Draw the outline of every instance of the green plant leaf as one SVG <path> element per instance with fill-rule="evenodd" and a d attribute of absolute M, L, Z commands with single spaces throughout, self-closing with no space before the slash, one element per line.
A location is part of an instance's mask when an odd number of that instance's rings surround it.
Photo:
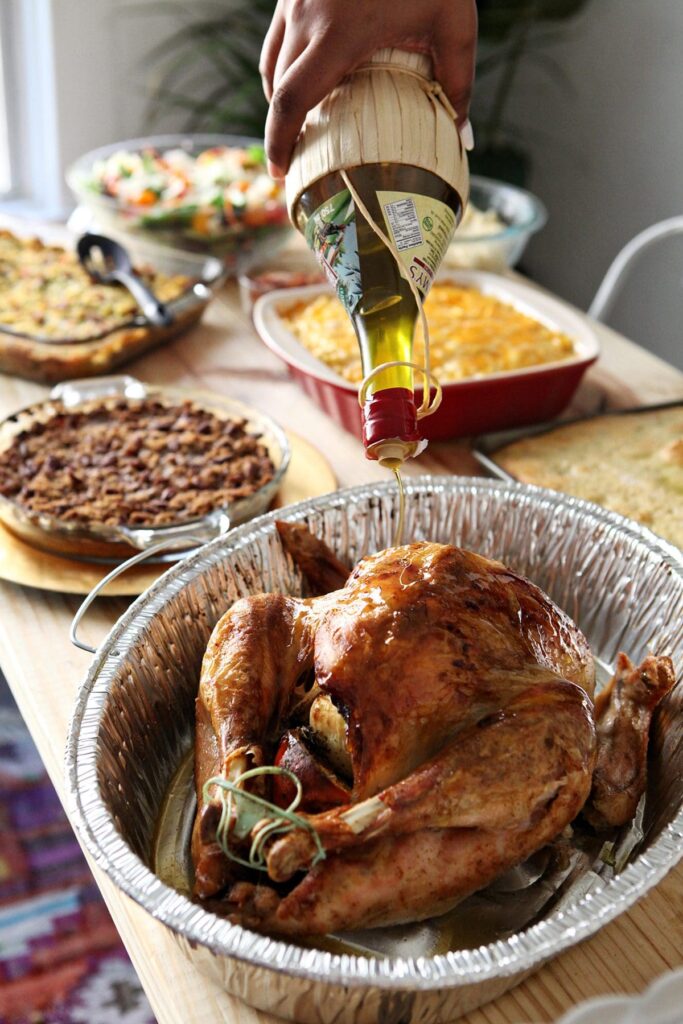
<path fill-rule="evenodd" d="M 473 173 L 509 182 L 523 187 L 527 184 L 531 167 L 529 154 L 520 146 L 509 143 L 504 143 L 482 149 L 477 147 L 470 156 L 470 165 Z"/>
<path fill-rule="evenodd" d="M 507 48 L 500 47 L 493 52 L 477 59 L 475 81 L 481 79 L 481 77 L 499 68 L 508 58 Z"/>
<path fill-rule="evenodd" d="M 591 0 L 477 0 L 480 39 L 496 42 L 502 42 L 518 30 L 521 23 L 527 21 L 532 22 L 566 20 L 572 18 L 588 5 Z"/>
<path fill-rule="evenodd" d="M 178 27 L 151 48 L 145 59 L 150 68 L 147 119 L 150 126 L 175 112 L 183 118 L 182 131 L 208 130 L 262 136 L 268 107 L 262 92 L 258 64 L 261 46 L 275 8 L 275 0 L 151 0 L 125 5 L 124 10 L 138 15 L 174 13 Z M 477 61 L 477 79 L 495 76 L 496 96 L 489 109 L 489 117 L 476 117 L 481 126 L 478 137 L 482 142 L 506 144 L 509 140 L 504 118 L 508 95 L 515 90 L 517 66 L 534 64 L 560 88 L 571 88 L 561 65 L 541 50 L 566 38 L 569 21 L 587 7 L 591 0 L 477 0 L 481 41 L 484 50 Z"/>
<path fill-rule="evenodd" d="M 175 14 L 179 27 L 150 49 L 146 56 L 146 64 L 152 68 L 148 86 L 149 96 L 145 118 L 151 129 L 160 118 L 174 112 L 189 112 L 183 130 L 191 131 L 209 126 L 219 132 L 247 132 L 258 137 L 262 135 L 268 106 L 263 96 L 258 65 L 262 43 L 275 7 L 275 0 L 225 0 L 219 3 L 187 3 L 160 0 L 160 2 L 128 5 L 125 10 L 139 14 Z"/>
<path fill-rule="evenodd" d="M 548 54 L 541 53 L 530 50 L 525 57 L 528 63 L 535 64 L 543 70 L 566 95 L 573 97 L 577 94 L 574 87 L 561 64 Z"/>

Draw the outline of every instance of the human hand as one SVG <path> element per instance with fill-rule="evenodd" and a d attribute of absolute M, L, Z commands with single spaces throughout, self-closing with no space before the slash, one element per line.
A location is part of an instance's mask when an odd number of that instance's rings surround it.
<path fill-rule="evenodd" d="M 270 104 L 265 133 L 265 142 L 270 174 L 281 179 L 288 169 L 292 151 L 306 116 L 343 78 L 381 48 L 394 47 L 430 54 L 434 67 L 434 74 L 458 115 L 458 126 L 465 146 L 472 149 L 473 141 L 468 116 L 475 61 L 477 18 L 475 0 L 368 0 L 279 0 L 262 49 L 260 67 L 265 94 Z"/>

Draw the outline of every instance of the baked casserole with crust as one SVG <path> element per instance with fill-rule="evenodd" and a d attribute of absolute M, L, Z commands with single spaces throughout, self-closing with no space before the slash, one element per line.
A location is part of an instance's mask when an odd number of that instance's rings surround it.
<path fill-rule="evenodd" d="M 37 238 L 21 238 L 8 231 L 0 231 L 0 371 L 47 383 L 73 378 L 102 374 L 155 345 L 174 337 L 198 320 L 210 298 L 208 290 L 200 296 L 195 293 L 196 280 L 184 274 L 166 274 L 148 268 L 137 271 L 163 304 L 171 305 L 173 320 L 169 326 L 156 327 L 146 322 L 129 292 L 124 287 L 93 282 L 73 251 L 56 245 L 48 245 Z"/>
<path fill-rule="evenodd" d="M 637 521 L 683 549 L 683 404 L 640 412 L 601 416 L 562 426 L 537 436 L 520 440 L 497 450 L 492 457 L 499 466 L 520 481 L 546 487 L 594 502 Z"/>
<path fill-rule="evenodd" d="M 430 291 L 425 307 L 430 333 L 430 355 L 432 370 L 443 384 L 572 359 L 577 355 L 574 344 L 568 336 L 525 314 L 514 306 L 474 287 L 438 281 Z M 346 312 L 333 294 L 324 294 L 296 303 L 281 312 L 282 319 L 304 347 L 328 367 L 351 383 L 361 383 L 363 376 L 358 343 Z M 415 346 L 415 361 L 420 362 L 424 355 L 418 329 Z"/>

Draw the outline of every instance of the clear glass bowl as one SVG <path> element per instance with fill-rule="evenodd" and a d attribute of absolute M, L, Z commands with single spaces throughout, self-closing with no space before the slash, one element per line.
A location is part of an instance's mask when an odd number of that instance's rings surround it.
<path fill-rule="evenodd" d="M 264 513 L 273 501 L 289 465 L 291 453 L 289 443 L 282 429 L 269 417 L 239 401 L 216 394 L 148 384 L 129 376 L 109 376 L 64 382 L 50 392 L 47 398 L 14 413 L 0 421 L 0 453 L 10 447 L 19 434 L 37 422 L 46 422 L 54 415 L 123 400 L 153 399 L 171 405 L 187 400 L 222 417 L 244 420 L 248 431 L 257 434 L 267 448 L 275 469 L 273 478 L 253 493 L 224 506 L 217 507 L 199 519 L 180 518 L 164 526 L 109 525 L 95 521 L 84 523 L 63 520 L 50 513 L 37 512 L 27 508 L 17 500 L 0 495 L 0 521 L 13 533 L 32 546 L 57 555 L 93 562 L 116 562 L 165 541 L 171 541 L 176 554 L 156 560 L 175 560 L 184 541 L 184 552 L 219 535 L 227 529 Z"/>
<path fill-rule="evenodd" d="M 151 148 L 162 152 L 180 148 L 192 156 L 215 147 L 248 148 L 262 144 L 260 140 L 228 135 L 204 134 L 187 135 L 169 134 L 121 141 L 90 151 L 79 158 L 67 171 L 66 180 L 78 203 L 90 212 L 95 227 L 118 238 L 135 252 L 137 243 L 152 243 L 220 258 L 228 272 L 235 274 L 243 271 L 267 253 L 271 253 L 287 239 L 290 229 L 283 189 L 277 198 L 265 201 L 259 223 L 246 224 L 238 215 L 234 222 L 215 227 L 208 234 L 198 230 L 193 217 L 179 215 L 171 210 L 133 204 L 98 191 L 93 178 L 93 170 L 97 162 L 105 160 L 119 151 L 137 153 Z M 206 212 L 215 212 L 212 206 Z"/>
<path fill-rule="evenodd" d="M 482 269 L 500 271 L 513 266 L 519 261 L 531 236 L 544 226 L 547 220 L 547 212 L 542 202 L 530 192 L 505 182 L 478 176 L 471 176 L 470 204 L 483 213 L 493 211 L 503 223 L 503 227 L 490 233 L 475 234 L 463 233 L 459 229 L 445 256 L 444 266 L 449 267 Z"/>

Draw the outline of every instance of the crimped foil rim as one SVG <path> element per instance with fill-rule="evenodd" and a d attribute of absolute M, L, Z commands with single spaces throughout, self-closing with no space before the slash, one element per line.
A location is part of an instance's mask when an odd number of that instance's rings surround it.
<path fill-rule="evenodd" d="M 80 688 L 69 729 L 65 760 L 68 814 L 93 859 L 122 890 L 164 924 L 190 942 L 208 947 L 213 953 L 286 974 L 323 983 L 408 990 L 450 988 L 526 972 L 575 943 L 586 938 L 620 914 L 657 883 L 683 856 L 683 804 L 650 848 L 620 874 L 566 908 L 515 935 L 475 949 L 454 951 L 429 957 L 367 958 L 303 948 L 250 931 L 213 915 L 160 881 L 126 845 L 99 793 L 96 774 L 98 726 L 110 678 L 115 672 L 119 646 L 132 643 L 150 618 L 188 582 L 231 552 L 247 547 L 255 537 L 269 531 L 276 519 L 297 520 L 315 512 L 379 497 L 396 486 L 391 482 L 350 488 L 266 514 L 214 540 L 167 571 L 121 617 L 104 640 Z M 422 476 L 406 481 L 406 492 L 498 492 L 502 498 L 526 499 L 530 505 L 568 508 L 640 542 L 683 582 L 683 553 L 642 526 L 591 503 L 542 488 L 478 478 Z"/>

